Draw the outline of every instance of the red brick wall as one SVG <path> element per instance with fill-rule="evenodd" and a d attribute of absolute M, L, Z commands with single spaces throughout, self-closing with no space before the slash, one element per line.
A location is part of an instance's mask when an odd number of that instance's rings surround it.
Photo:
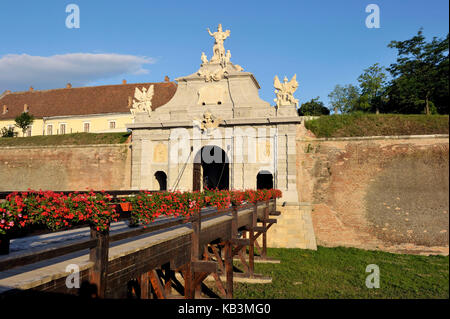
<path fill-rule="evenodd" d="M 59 190 L 86 190 L 86 188 L 97 190 L 107 190 L 130 189 L 131 155 L 130 144 L 117 145 L 69 146 L 35 147 L 0 147 L 0 191 L 36 189 Z"/>
<path fill-rule="evenodd" d="M 312 202 L 314 209 L 312 215 L 316 237 L 318 245 L 329 246 L 350 246 L 371 249 L 381 249 L 398 252 L 407 251 L 415 251 L 421 253 L 443 252 L 448 254 L 449 208 L 449 148 L 448 137 L 365 139 L 341 139 L 327 140 L 306 138 L 299 129 L 297 144 L 297 180 L 300 202 Z"/>

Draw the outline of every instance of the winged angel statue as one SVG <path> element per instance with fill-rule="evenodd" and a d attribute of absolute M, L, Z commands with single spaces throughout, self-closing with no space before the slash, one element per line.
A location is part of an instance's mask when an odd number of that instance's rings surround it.
<path fill-rule="evenodd" d="M 284 77 L 283 83 L 281 83 L 277 75 L 274 79 L 274 84 L 276 96 L 276 99 L 273 100 L 277 103 L 277 107 L 281 106 L 290 105 L 294 105 L 298 108 L 298 99 L 294 99 L 293 93 L 298 89 L 298 83 L 296 79 L 296 73 L 288 83 L 287 77 Z"/>
<path fill-rule="evenodd" d="M 136 87 L 133 101 L 132 106 L 130 110 L 133 115 L 137 113 L 146 112 L 150 115 L 152 111 L 151 107 L 152 103 L 151 101 L 154 93 L 154 85 L 152 85 L 147 89 L 144 87 L 140 90 Z"/>

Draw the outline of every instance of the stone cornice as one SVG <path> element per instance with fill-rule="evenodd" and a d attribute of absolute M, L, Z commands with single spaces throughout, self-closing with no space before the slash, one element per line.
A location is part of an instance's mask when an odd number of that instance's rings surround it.
<path fill-rule="evenodd" d="M 269 117 L 267 118 L 235 118 L 231 119 L 223 120 L 220 126 L 252 125 L 285 124 L 298 124 L 302 122 L 302 118 L 298 117 Z M 156 122 L 140 123 L 126 124 L 126 129 L 152 129 L 163 128 L 186 127 L 193 127 L 193 121 L 176 121 Z"/>

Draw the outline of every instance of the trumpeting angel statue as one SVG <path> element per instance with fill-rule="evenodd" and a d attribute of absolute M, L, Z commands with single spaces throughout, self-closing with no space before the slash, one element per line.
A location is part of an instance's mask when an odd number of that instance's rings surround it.
<path fill-rule="evenodd" d="M 296 79 L 296 73 L 288 83 L 287 77 L 284 77 L 283 83 L 281 83 L 277 75 L 274 79 L 274 84 L 276 96 L 275 100 L 277 107 L 289 105 L 294 105 L 298 108 L 298 99 L 294 99 L 293 93 L 298 89 L 298 83 Z"/>

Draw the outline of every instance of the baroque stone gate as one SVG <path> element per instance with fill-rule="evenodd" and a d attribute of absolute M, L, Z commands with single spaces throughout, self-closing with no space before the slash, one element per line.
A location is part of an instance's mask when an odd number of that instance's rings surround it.
<path fill-rule="evenodd" d="M 276 107 L 272 106 L 258 96 L 259 85 L 253 74 L 245 71 L 241 66 L 231 62 L 231 54 L 229 50 L 225 51 L 223 41 L 230 36 L 230 30 L 223 31 L 220 23 L 217 32 L 207 31 L 214 39 L 213 55 L 209 61 L 206 55 L 202 52 L 200 68 L 193 74 L 177 78 L 177 90 L 171 100 L 166 104 L 152 110 L 151 103 L 153 92 L 153 86 L 136 90 L 131 110 L 135 122 L 126 126 L 132 130 L 132 162 L 131 183 L 133 189 L 201 190 L 205 188 L 234 189 L 251 189 L 273 187 L 282 190 L 283 196 L 280 202 L 293 211 L 294 217 L 288 224 L 301 222 L 300 228 L 304 227 L 298 200 L 296 173 L 296 129 L 301 120 L 296 111 L 298 100 L 294 99 L 292 94 L 298 86 L 295 76 L 289 83 L 285 77 L 283 84 L 275 77 Z M 294 236 L 303 229 L 291 229 Z M 315 248 L 315 241 L 309 245 Z"/>

